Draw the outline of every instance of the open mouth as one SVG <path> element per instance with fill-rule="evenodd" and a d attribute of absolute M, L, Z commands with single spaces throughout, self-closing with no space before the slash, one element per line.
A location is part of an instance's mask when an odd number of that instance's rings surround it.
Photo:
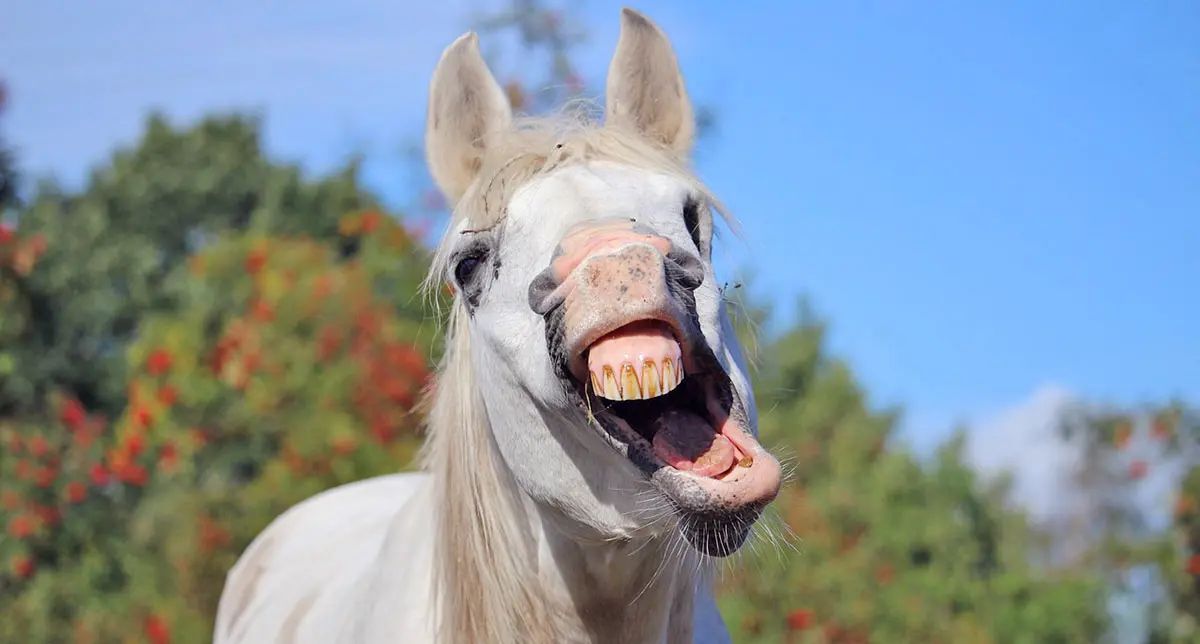
<path fill-rule="evenodd" d="M 731 386 L 728 376 L 719 367 L 698 372 L 696 359 L 686 360 L 681 346 L 668 326 L 660 322 L 645 320 L 627 325 L 603 337 L 589 347 L 585 357 L 589 376 L 586 386 L 589 409 L 596 417 L 602 415 L 619 429 L 625 441 L 631 444 L 644 442 L 660 465 L 701 478 L 722 481 L 738 477 L 739 470 L 748 470 L 754 463 L 755 443 L 730 416 L 730 409 L 720 401 L 729 399 Z"/>
<path fill-rule="evenodd" d="M 656 320 L 643 319 L 616 329 L 591 342 L 582 353 L 571 356 L 570 382 L 578 396 L 577 403 L 589 414 L 594 427 L 611 446 L 626 457 L 670 503 L 680 520 L 681 532 L 695 549 L 708 556 L 725 557 L 739 549 L 762 510 L 777 496 L 782 481 L 778 461 L 758 443 L 749 424 L 746 411 L 726 371 L 702 339 L 675 335 L 675 326 Z"/>

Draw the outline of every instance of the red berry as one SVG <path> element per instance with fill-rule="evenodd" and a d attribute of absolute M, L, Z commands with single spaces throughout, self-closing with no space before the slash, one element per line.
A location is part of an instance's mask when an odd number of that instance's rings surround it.
<path fill-rule="evenodd" d="M 13 574 L 20 578 L 26 579 L 32 576 L 36 570 L 36 564 L 29 556 L 23 555 L 13 557 L 11 561 L 11 567 Z"/>
<path fill-rule="evenodd" d="M 790 630 L 797 631 L 805 630 L 811 627 L 815 621 L 812 612 L 806 609 L 795 609 L 787 614 L 786 619 L 787 626 Z"/>
<path fill-rule="evenodd" d="M 160 348 L 154 350 L 147 359 L 146 366 L 147 370 L 150 375 L 160 375 L 166 372 L 170 369 L 172 362 L 172 356 L 164 349 Z"/>

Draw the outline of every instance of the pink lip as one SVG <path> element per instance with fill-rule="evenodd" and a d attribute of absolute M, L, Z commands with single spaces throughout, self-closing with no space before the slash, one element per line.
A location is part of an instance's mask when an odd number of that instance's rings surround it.
<path fill-rule="evenodd" d="M 766 505 L 778 495 L 782 480 L 782 472 L 778 460 L 760 445 L 749 432 L 722 410 L 710 396 L 709 401 L 709 413 L 720 433 L 732 442 L 737 452 L 745 457 L 728 472 L 716 478 L 699 476 L 684 472 L 680 473 L 688 476 L 715 501 L 722 507 L 737 508 L 753 505 Z"/>
<path fill-rule="evenodd" d="M 714 425 L 734 446 L 737 457 L 733 466 L 726 472 L 715 477 L 706 476 L 672 467 L 666 463 L 660 463 L 674 475 L 686 477 L 701 489 L 713 507 L 728 510 L 735 510 L 752 506 L 765 506 L 777 496 L 782 482 L 782 472 L 778 460 L 772 455 L 742 426 L 721 409 L 710 395 L 708 405 L 709 416 Z M 647 442 L 623 418 L 612 417 L 626 433 L 629 440 Z"/>

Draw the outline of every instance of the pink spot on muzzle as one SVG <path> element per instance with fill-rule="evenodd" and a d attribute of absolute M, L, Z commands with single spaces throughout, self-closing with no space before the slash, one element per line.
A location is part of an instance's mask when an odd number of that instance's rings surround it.
<path fill-rule="evenodd" d="M 554 291 L 563 304 L 564 346 L 572 375 L 582 381 L 590 379 L 586 355 L 604 337 L 634 323 L 661 322 L 659 336 L 647 335 L 635 339 L 631 336 L 607 349 L 600 347 L 600 359 L 610 364 L 619 383 L 623 382 L 624 354 L 629 354 L 631 369 L 637 377 L 643 375 L 644 364 L 633 363 L 641 353 L 656 359 L 661 373 L 663 357 L 673 357 L 675 367 L 683 358 L 677 336 L 684 313 L 671 294 L 667 281 L 666 256 L 672 245 L 668 239 L 635 231 L 633 221 L 618 220 L 581 228 L 571 232 L 560 243 L 561 254 L 552 261 L 550 272 L 560 285 Z M 603 369 L 601 365 L 599 392 L 604 390 Z"/>

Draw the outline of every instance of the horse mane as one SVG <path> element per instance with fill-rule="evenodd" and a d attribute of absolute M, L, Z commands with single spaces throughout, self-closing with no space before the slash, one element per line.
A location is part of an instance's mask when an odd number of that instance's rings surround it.
<path fill-rule="evenodd" d="M 448 319 L 445 352 L 430 394 L 426 441 L 419 457 L 423 469 L 431 472 L 434 483 L 435 531 L 433 574 L 437 637 L 440 642 L 514 642 L 550 644 L 562 641 L 552 605 L 538 577 L 536 550 L 521 493 L 498 451 L 470 358 L 469 319 L 459 295 L 455 296 Z M 519 119 L 512 128 L 489 139 L 477 179 L 454 207 L 447 233 L 435 253 L 423 290 L 429 298 L 441 288 L 457 230 L 462 227 L 485 228 L 501 223 L 513 194 L 529 180 L 570 164 L 601 160 L 624 163 L 681 178 L 709 198 L 714 210 L 720 205 L 692 173 L 685 159 L 633 132 L 599 124 L 583 116 L 564 112 L 556 116 Z"/>
<path fill-rule="evenodd" d="M 499 456 L 471 363 L 467 315 L 462 304 L 456 300 L 450 314 L 446 349 L 431 398 L 427 439 L 421 453 L 422 466 L 433 474 L 435 527 L 433 586 L 437 640 L 448 644 L 462 642 L 524 642 L 550 644 L 556 641 L 544 591 L 537 579 L 535 546 L 516 483 Z"/>

